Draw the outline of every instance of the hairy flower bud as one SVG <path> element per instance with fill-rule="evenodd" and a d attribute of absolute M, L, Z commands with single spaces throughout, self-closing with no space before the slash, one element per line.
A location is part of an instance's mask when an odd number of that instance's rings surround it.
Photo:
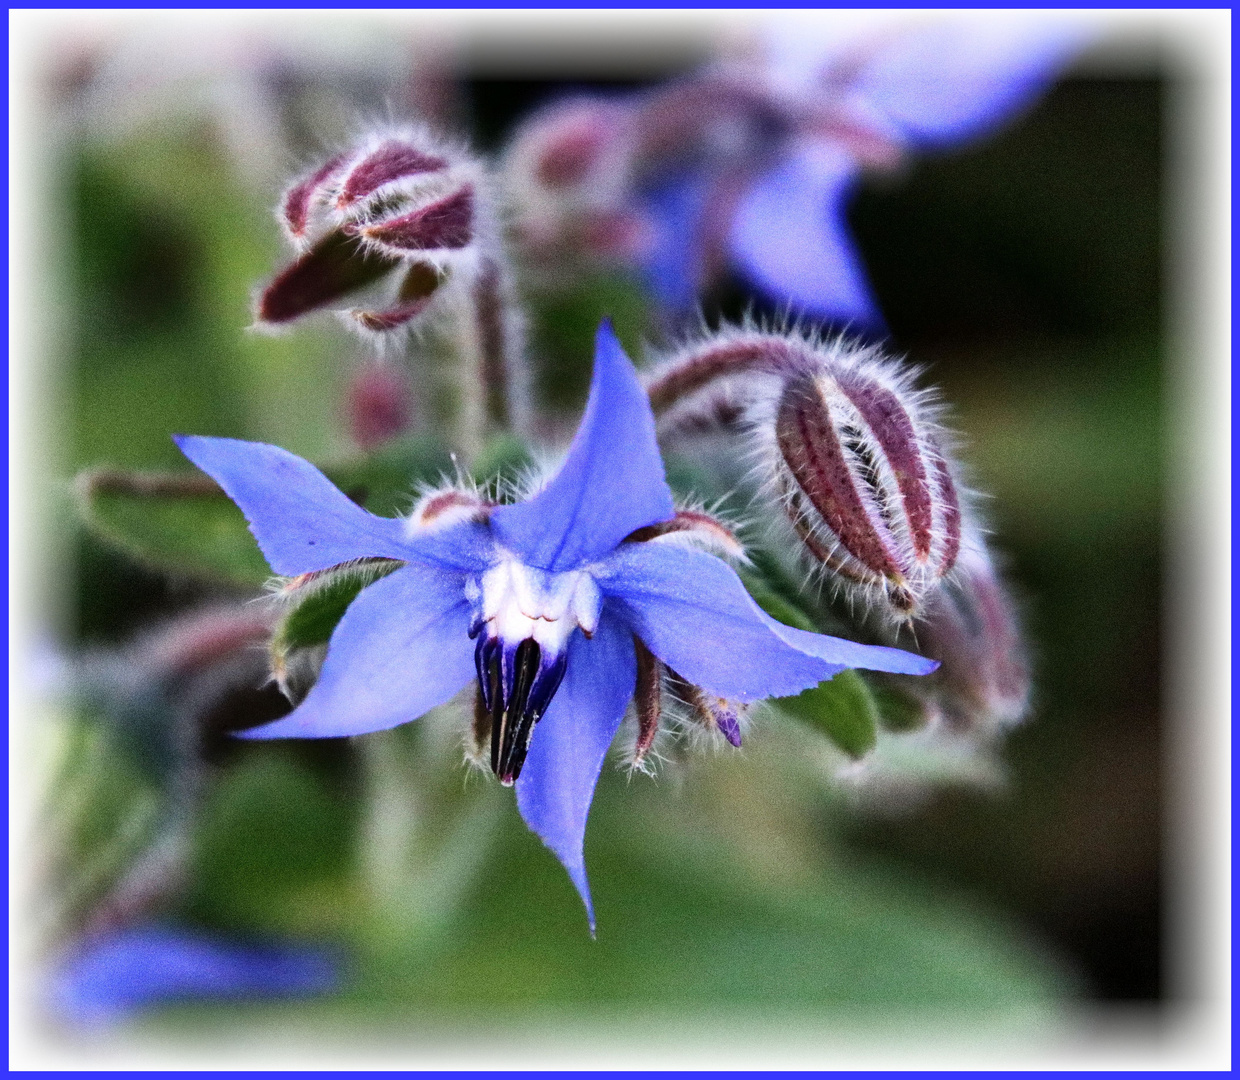
<path fill-rule="evenodd" d="M 627 261 L 637 258 L 649 242 L 641 214 L 630 203 L 630 174 L 634 149 L 633 106 L 613 101 L 577 98 L 551 105 L 522 124 L 504 157 L 503 180 L 515 236 L 525 252 L 545 275 L 563 274 L 568 264 L 581 257 Z"/>
<path fill-rule="evenodd" d="M 922 687 L 907 679 L 914 693 L 934 695 L 946 723 L 957 728 L 991 730 L 1009 727 L 1023 719 L 1028 710 L 1031 687 L 1028 659 L 1021 634 L 1015 606 L 983 544 L 968 542 L 962 551 L 952 578 L 938 591 L 913 629 L 924 654 L 941 661 L 940 669 Z"/>
<path fill-rule="evenodd" d="M 901 623 L 921 614 L 927 598 L 953 569 L 960 551 L 963 521 L 958 485 L 932 401 L 913 385 L 912 374 L 875 350 L 839 339 L 824 343 L 790 335 L 747 330 L 718 335 L 689 346 L 655 372 L 647 387 L 655 410 L 671 417 L 705 407 L 714 415 L 719 399 L 743 408 L 761 448 L 763 481 L 789 521 L 805 553 L 857 598 L 876 604 Z"/>
<path fill-rule="evenodd" d="M 258 296 L 256 311 L 259 327 L 278 328 L 314 311 L 334 309 L 350 327 L 380 345 L 411 329 L 433 326 L 435 334 L 448 339 L 449 351 L 463 362 L 425 376 L 433 385 L 418 387 L 418 397 L 446 403 L 458 448 L 473 453 L 488 424 L 520 427 L 525 418 L 523 362 L 524 330 L 502 245 L 490 178 L 480 161 L 416 128 L 382 128 L 305 174 L 286 191 L 276 214 L 299 254 Z M 364 444 L 382 436 L 392 425 L 388 416 L 374 435 L 364 421 L 357 429 Z M 451 378 L 451 387 L 437 384 Z"/>
<path fill-rule="evenodd" d="M 277 325 L 334 303 L 389 276 L 398 280 L 394 296 L 375 307 L 348 310 L 349 323 L 366 332 L 384 334 L 408 325 L 428 310 L 437 293 L 445 292 L 450 277 L 478 260 L 477 250 L 496 230 L 479 204 L 483 175 L 479 165 L 464 154 L 439 143 L 423 130 L 401 129 L 375 133 L 311 171 L 288 189 L 277 212 L 282 226 L 302 255 L 274 279 L 258 299 L 259 324 Z"/>

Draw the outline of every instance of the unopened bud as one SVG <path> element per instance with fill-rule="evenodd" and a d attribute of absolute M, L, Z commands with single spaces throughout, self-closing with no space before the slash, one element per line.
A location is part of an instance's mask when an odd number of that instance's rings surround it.
<path fill-rule="evenodd" d="M 630 204 L 630 178 L 632 150 L 632 106 L 616 102 L 580 98 L 558 103 L 534 115 L 520 126 L 506 153 L 503 166 L 503 181 L 514 233 L 526 251 L 548 274 L 563 273 L 565 261 L 580 257 L 628 260 L 645 243 L 641 220 Z"/>
<path fill-rule="evenodd" d="M 895 617 L 905 620 L 919 612 L 926 597 L 954 565 L 960 542 L 960 510 L 955 487 L 941 449 L 926 425 L 917 421 L 915 404 L 899 393 L 899 384 L 873 373 L 842 365 L 789 381 L 779 400 L 774 424 L 778 472 L 786 513 L 808 550 L 834 572 L 881 597 Z"/>
<path fill-rule="evenodd" d="M 482 170 L 476 162 L 434 140 L 423 131 L 402 129 L 368 136 L 356 146 L 335 156 L 290 187 L 282 200 L 278 214 L 287 234 L 302 254 L 264 289 L 256 306 L 259 325 L 284 324 L 311 312 L 334 306 L 345 297 L 389 277 L 397 282 L 394 297 L 375 308 L 344 310 L 349 325 L 380 336 L 412 324 L 443 293 L 454 268 L 469 278 L 479 244 L 497 244 L 494 226 L 479 205 Z"/>
<path fill-rule="evenodd" d="M 348 415 L 350 430 L 356 444 L 364 450 L 369 450 L 408 430 L 412 417 L 412 398 L 408 378 L 394 365 L 373 363 L 364 365 L 353 377 L 348 390 Z"/>
<path fill-rule="evenodd" d="M 962 728 L 1003 729 L 1020 721 L 1028 711 L 1031 688 L 1029 665 L 1014 603 L 983 544 L 971 541 L 963 548 L 954 573 L 928 604 L 924 616 L 913 627 L 924 655 L 941 660 L 941 666 L 920 690 L 937 695 L 940 709 L 947 723 Z"/>
<path fill-rule="evenodd" d="M 897 622 L 919 616 L 925 602 L 955 565 L 961 544 L 962 512 L 957 486 L 933 408 L 906 371 L 874 350 L 837 340 L 825 344 L 796 335 L 746 330 L 726 332 L 690 345 L 655 371 L 647 386 L 654 410 L 672 418 L 721 399 L 743 408 L 761 444 L 768 488 L 777 498 L 807 555 L 861 600 L 879 603 Z"/>

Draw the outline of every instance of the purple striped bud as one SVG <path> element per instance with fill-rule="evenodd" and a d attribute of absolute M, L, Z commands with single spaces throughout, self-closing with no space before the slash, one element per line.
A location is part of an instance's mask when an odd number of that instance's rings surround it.
<path fill-rule="evenodd" d="M 932 401 L 913 385 L 912 374 L 876 351 L 839 339 L 825 343 L 790 334 L 746 330 L 725 332 L 689 346 L 655 371 L 647 386 L 652 405 L 665 426 L 721 416 L 720 403 L 746 417 L 761 444 L 764 478 L 809 558 L 857 598 L 877 605 L 899 623 L 920 616 L 926 601 L 952 571 L 959 555 L 964 524 L 958 486 Z"/>
<path fill-rule="evenodd" d="M 955 485 L 937 440 L 897 381 L 882 374 L 841 365 L 790 380 L 779 398 L 774 423 L 778 480 L 786 513 L 806 547 L 824 566 L 882 600 L 899 620 L 918 614 L 926 597 L 955 564 L 960 542 L 960 508 Z"/>
<path fill-rule="evenodd" d="M 481 206 L 482 166 L 415 129 L 401 129 L 371 135 L 352 148 L 336 155 L 288 188 L 277 212 L 288 236 L 302 253 L 261 292 L 256 309 L 259 325 L 281 325 L 314 311 L 336 306 L 343 298 L 391 279 L 395 290 L 364 308 L 338 309 L 355 329 L 382 336 L 412 324 L 446 293 L 454 270 L 465 280 L 458 289 L 469 290 L 468 278 L 477 273 L 479 245 L 498 246 L 497 229 Z"/>
<path fill-rule="evenodd" d="M 255 321 L 260 328 L 276 329 L 314 312 L 331 309 L 349 326 L 381 345 L 407 331 L 429 327 L 462 362 L 432 370 L 418 386 L 418 396 L 446 404 L 437 419 L 450 429 L 457 447 L 470 455 L 488 427 L 521 426 L 525 418 L 524 325 L 503 247 L 490 179 L 481 163 L 419 129 L 399 128 L 375 132 L 307 173 L 286 191 L 277 214 L 299 255 L 258 294 Z M 358 428 L 363 442 L 381 437 L 388 424 L 372 437 L 365 422 Z"/>

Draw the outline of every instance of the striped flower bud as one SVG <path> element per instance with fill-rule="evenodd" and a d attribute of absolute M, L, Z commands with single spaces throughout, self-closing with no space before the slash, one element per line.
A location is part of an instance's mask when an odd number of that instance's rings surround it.
<path fill-rule="evenodd" d="M 960 551 L 963 519 L 958 486 L 934 408 L 925 392 L 915 389 L 911 372 L 874 350 L 839 339 L 824 343 L 795 335 L 748 330 L 727 332 L 690 345 L 655 372 L 647 387 L 656 412 L 672 419 L 695 411 L 715 415 L 720 400 L 742 409 L 762 447 L 763 478 L 791 525 L 804 552 L 852 595 L 883 610 L 898 623 L 913 619 L 954 567 Z"/>
<path fill-rule="evenodd" d="M 257 314 L 260 325 L 279 326 L 389 278 L 394 282 L 373 304 L 346 310 L 349 323 L 363 331 L 383 335 L 413 323 L 446 291 L 451 278 L 478 261 L 479 245 L 495 230 L 481 207 L 483 174 L 479 164 L 419 130 L 401 129 L 374 133 L 311 171 L 288 188 L 278 210 L 279 221 L 300 254 L 260 295 Z"/>
<path fill-rule="evenodd" d="M 298 254 L 257 297 L 257 326 L 276 329 L 319 310 L 335 310 L 350 328 L 381 344 L 406 331 L 431 324 L 461 363 L 425 376 L 433 385 L 420 388 L 419 396 L 446 403 L 458 448 L 472 453 L 488 425 L 504 427 L 524 422 L 523 325 L 502 244 L 489 176 L 480 161 L 416 128 L 386 128 L 370 134 L 297 180 L 283 196 L 276 215 Z M 375 441 L 398 424 L 389 416 L 383 433 L 362 432 L 360 442 Z"/>
<path fill-rule="evenodd" d="M 650 242 L 642 216 L 630 203 L 630 175 L 634 146 L 633 107 L 619 102 L 585 97 L 556 103 L 522 123 L 504 156 L 503 179 L 514 235 L 527 256 L 545 276 L 555 277 L 573 273 L 571 264 L 581 258 L 632 261 Z"/>

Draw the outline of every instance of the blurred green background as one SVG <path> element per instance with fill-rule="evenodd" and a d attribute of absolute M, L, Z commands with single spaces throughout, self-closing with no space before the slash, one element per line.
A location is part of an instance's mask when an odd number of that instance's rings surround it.
<path fill-rule="evenodd" d="M 593 943 L 562 869 L 522 825 L 506 791 L 466 778 L 450 735 L 427 724 L 364 739 L 257 745 L 219 738 L 181 913 L 209 926 L 316 936 L 351 943 L 357 957 L 345 1005 L 359 1014 L 475 1019 L 557 1008 L 740 1008 L 815 1014 L 844 1003 L 1050 1009 L 1065 998 L 1162 998 L 1160 643 L 1164 360 L 1160 232 L 1163 84 L 1151 79 L 1067 78 L 1011 129 L 959 152 L 917 160 L 902 177 L 866 183 L 849 215 L 898 351 L 909 354 L 943 390 L 1019 596 L 1036 659 L 1036 711 L 1005 746 L 1011 782 L 998 794 L 948 784 L 914 808 L 857 807 L 831 786 L 813 740 L 790 724 L 758 728 L 741 755 L 708 755 L 686 773 L 653 781 L 606 768 L 586 840 L 600 933 Z M 278 339 L 247 334 L 251 292 L 284 257 L 268 191 L 243 181 L 218 132 L 206 120 L 139 127 L 104 139 L 82 124 L 64 143 L 60 181 L 69 211 L 63 252 L 69 349 L 63 478 L 86 466 L 179 467 L 170 431 L 257 438 L 321 460 L 346 446 L 338 400 L 359 346 L 322 322 Z M 65 502 L 60 522 L 71 542 L 70 603 L 61 631 L 71 649 L 122 642 L 153 620 L 220 594 L 218 588 L 149 571 L 84 532 Z M 553 80 L 475 75 L 463 83 L 461 119 L 490 150 L 528 109 L 570 87 L 603 85 L 588 72 Z M 635 337 L 645 317 L 630 287 L 545 303 L 535 311 L 535 339 L 550 355 L 580 358 L 583 389 L 596 305 L 629 305 L 620 320 Z M 376 819 L 361 807 L 377 776 L 412 794 Z M 734 318 L 748 300 L 731 287 L 706 308 Z M 435 789 L 454 792 L 443 820 L 427 809 Z M 295 1008 L 332 1013 L 339 1001 Z"/>

